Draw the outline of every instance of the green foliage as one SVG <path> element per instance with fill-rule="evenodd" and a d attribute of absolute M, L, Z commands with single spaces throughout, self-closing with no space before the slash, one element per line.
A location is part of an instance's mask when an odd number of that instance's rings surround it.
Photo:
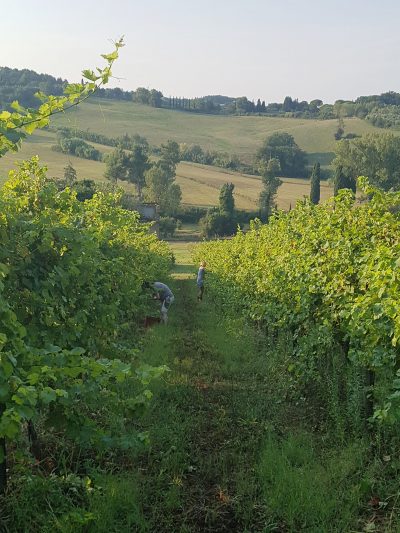
<path fill-rule="evenodd" d="M 229 154 L 224 152 L 203 150 L 199 144 L 189 145 L 183 142 L 180 146 L 180 157 L 182 161 L 186 161 L 208 165 L 212 165 L 237 171 L 241 170 L 249 173 L 253 170 L 251 166 L 244 163 L 237 154 Z"/>
<path fill-rule="evenodd" d="M 164 238 L 173 237 L 178 225 L 178 220 L 172 217 L 160 217 L 158 224 L 159 224 L 159 229 L 160 235 Z"/>
<path fill-rule="evenodd" d="M 199 222 L 202 234 L 204 237 L 209 238 L 219 236 L 227 236 L 236 233 L 238 224 L 235 209 L 234 210 L 235 204 L 233 195 L 234 185 L 233 183 L 226 183 L 220 188 L 219 201 L 219 209 L 209 210 L 205 216 L 201 218 Z"/>
<path fill-rule="evenodd" d="M 114 62 L 118 57 L 119 50 L 123 45 L 123 40 L 121 39 L 115 43 L 115 50 L 111 53 L 102 55 L 107 65 L 103 68 L 98 68 L 96 73 L 91 70 L 83 70 L 82 75 L 88 82 L 77 84 L 67 84 L 64 89 L 63 96 L 46 95 L 40 91 L 36 93 L 37 98 L 42 102 L 38 109 L 29 108 L 25 108 L 15 101 L 11 104 L 11 111 L 2 111 L 0 114 L 0 157 L 10 151 L 17 151 L 20 146 L 22 139 L 31 134 L 38 128 L 42 128 L 48 125 L 50 117 L 55 114 L 60 113 L 84 100 L 100 86 L 107 83 L 111 75 L 111 69 Z"/>
<path fill-rule="evenodd" d="M 229 217 L 233 217 L 234 213 L 235 204 L 233 195 L 234 187 L 234 183 L 226 183 L 221 187 L 219 197 L 219 207 L 220 213 Z"/>
<path fill-rule="evenodd" d="M 142 196 L 142 189 L 145 183 L 145 172 L 149 169 L 150 165 L 147 146 L 143 144 L 136 144 L 132 147 L 132 151 L 127 160 L 127 181 L 136 185 L 138 196 L 140 199 Z"/>
<path fill-rule="evenodd" d="M 358 421 L 369 416 L 371 399 L 375 404 L 375 417 L 391 421 L 398 420 L 400 414 L 397 390 L 397 353 L 400 334 L 397 311 L 400 287 L 397 271 L 400 242 L 399 193 L 382 193 L 369 186 L 365 180 L 361 180 L 361 186 L 370 199 L 368 203 L 355 207 L 352 191 L 343 190 L 334 200 L 323 205 L 314 205 L 309 202 L 301 203 L 291 212 L 272 219 L 268 225 L 253 223 L 249 232 L 239 234 L 231 240 L 201 244 L 194 260 L 206 259 L 209 272 L 208 288 L 222 299 L 227 309 L 232 309 L 250 319 L 257 321 L 271 332 L 287 331 L 293 340 L 292 354 L 288 369 L 291 376 L 305 394 L 318 398 L 325 410 L 334 401 L 343 406 L 355 401 L 350 377 L 358 374 L 363 381 L 356 410 L 352 410 L 344 424 L 353 430 Z M 332 381 L 333 389 L 327 389 L 326 383 Z"/>
<path fill-rule="evenodd" d="M 154 107 L 161 107 L 162 103 L 163 94 L 159 91 L 154 89 L 149 90 L 148 88 L 138 87 L 133 95 L 133 101 L 146 105 L 150 105 Z"/>
<path fill-rule="evenodd" d="M 76 171 L 71 164 L 70 162 L 64 169 L 64 178 L 65 186 L 71 187 L 72 186 L 76 183 L 77 179 L 77 175 Z"/>
<path fill-rule="evenodd" d="M 79 138 L 75 137 L 67 137 L 63 136 L 58 139 L 58 144 L 52 147 L 56 151 L 60 151 L 67 154 L 76 155 L 74 156 L 101 162 L 102 156 L 101 152 L 83 140 Z"/>
<path fill-rule="evenodd" d="M 342 139 L 344 135 L 344 127 L 345 129 L 344 121 L 342 116 L 339 116 L 338 121 L 338 126 L 336 131 L 334 135 L 335 140 L 338 141 Z"/>
<path fill-rule="evenodd" d="M 89 506 L 90 500 L 98 494 L 99 489 L 93 487 L 92 480 L 88 477 L 80 477 L 74 474 L 59 476 L 52 474 L 47 477 L 33 475 L 26 472 L 17 479 L 13 479 L 7 505 L 14 510 L 4 530 L 33 532 L 38 531 L 49 533 L 56 530 L 66 532 L 79 531 L 93 522 L 95 514 L 84 510 Z"/>
<path fill-rule="evenodd" d="M 118 146 L 127 150 L 132 150 L 135 145 L 140 145 L 146 148 L 150 148 L 147 139 L 137 134 L 130 135 L 127 133 L 121 136 L 113 137 L 109 137 L 105 135 L 87 130 L 80 130 L 76 128 L 62 127 L 54 128 L 58 135 L 71 138 L 71 137 L 75 137 L 107 146 L 118 147 Z M 54 129 L 49 127 L 50 130 Z"/>
<path fill-rule="evenodd" d="M 126 163 L 127 157 L 124 150 L 120 147 L 119 147 L 105 157 L 106 166 L 105 177 L 112 182 L 116 184 L 118 179 L 125 180 L 127 175 L 127 165 Z"/>
<path fill-rule="evenodd" d="M 387 105 L 389 106 L 375 108 L 367 114 L 366 119 L 372 124 L 377 127 L 384 128 L 398 128 L 400 125 L 400 105 Z"/>
<path fill-rule="evenodd" d="M 341 451 L 335 450 L 322 460 L 310 434 L 300 433 L 288 436 L 280 442 L 274 435 L 268 435 L 261 454 L 259 474 L 269 512 L 290 531 L 307 531 L 317 533 L 324 531 L 351 531 L 355 526 L 355 520 L 361 496 L 359 478 L 366 450 L 360 445 L 345 446 Z"/>
<path fill-rule="evenodd" d="M 264 220 L 268 221 L 273 211 L 276 207 L 275 201 L 278 189 L 282 183 L 278 176 L 281 170 L 279 159 L 272 158 L 267 161 L 261 160 L 258 169 L 262 177 L 263 189 L 260 195 L 260 200 L 259 198 L 261 215 Z"/>
<path fill-rule="evenodd" d="M 82 201 L 88 200 L 92 198 L 96 192 L 97 188 L 96 183 L 92 180 L 86 179 L 82 179 L 84 180 L 79 180 L 74 183 L 73 190 L 75 191 L 77 200 Z"/>
<path fill-rule="evenodd" d="M 335 169 L 341 168 L 344 175 L 354 183 L 357 177 L 361 175 L 367 176 L 372 184 L 385 190 L 395 189 L 396 190 L 400 189 L 400 138 L 390 133 L 384 134 L 369 134 L 351 141 L 345 140 L 341 141 L 336 145 L 335 154 L 336 156 L 333 162 Z"/>
<path fill-rule="evenodd" d="M 164 162 L 172 168 L 176 167 L 176 165 L 180 162 L 181 158 L 180 149 L 178 144 L 176 141 L 168 140 L 166 144 L 161 144 L 160 151 L 160 155 Z"/>
<path fill-rule="evenodd" d="M 146 386 L 150 377 L 159 371 L 147 367 L 142 369 L 132 362 L 138 321 L 145 311 L 141 287 L 144 279 L 165 276 L 170 264 L 170 251 L 148 231 L 148 226 L 140 223 L 138 214 L 118 207 L 119 199 L 117 195 L 97 193 L 91 200 L 81 203 L 70 189 L 58 191 L 55 184 L 46 178 L 46 169 L 39 166 L 37 157 L 21 164 L 19 169 L 11 172 L 9 180 L 0 191 L 0 266 L 0 401 L 1 405 L 0 438 L 16 439 L 25 421 L 45 416 L 49 425 L 68 432 L 68 436 L 86 445 L 118 445 L 118 438 L 98 427 L 94 416 L 99 394 L 111 401 L 116 411 L 131 409 L 133 399 L 119 397 L 113 387 L 130 378 Z"/>
<path fill-rule="evenodd" d="M 282 174 L 287 177 L 300 177 L 304 175 L 306 161 L 304 152 L 297 145 L 292 135 L 284 132 L 276 132 L 266 139 L 261 148 L 257 151 L 256 160 L 258 165 L 262 163 L 266 164 L 270 159 L 275 158 L 279 160 Z"/>
<path fill-rule="evenodd" d="M 321 178 L 320 163 L 318 162 L 314 164 L 312 172 L 310 179 L 311 184 L 310 193 L 310 201 L 314 204 L 318 204 L 320 200 L 320 180 Z"/>
<path fill-rule="evenodd" d="M 145 174 L 145 181 L 144 196 L 146 200 L 157 204 L 162 214 L 168 216 L 173 216 L 177 214 L 181 203 L 182 193 L 179 185 L 175 183 L 176 171 L 176 165 L 180 159 L 178 144 L 172 141 L 169 141 L 161 147 L 161 153 L 162 157 L 155 163 L 151 167 Z"/>
<path fill-rule="evenodd" d="M 116 184 L 117 180 L 126 181 L 135 185 L 137 190 L 138 197 L 141 198 L 142 194 L 142 189 L 145 183 L 145 173 L 150 168 L 150 164 L 148 154 L 148 145 L 143 143 L 130 145 L 131 140 L 128 136 L 127 142 L 120 142 L 120 145 L 111 153 L 107 155 L 105 159 L 106 163 L 106 168 L 105 177 Z M 123 146 L 131 148 L 131 152 L 126 152 Z"/>
<path fill-rule="evenodd" d="M 334 188 L 334 196 L 336 196 L 341 189 L 348 189 L 355 193 L 356 191 L 356 184 L 355 180 L 350 175 L 349 169 L 346 174 L 342 165 L 338 165 L 335 167 L 333 180 Z"/>
<path fill-rule="evenodd" d="M 207 238 L 226 236 L 234 235 L 237 230 L 237 223 L 235 219 L 225 214 L 218 211 L 214 211 L 210 210 L 200 221 L 200 226 L 202 235 Z"/>

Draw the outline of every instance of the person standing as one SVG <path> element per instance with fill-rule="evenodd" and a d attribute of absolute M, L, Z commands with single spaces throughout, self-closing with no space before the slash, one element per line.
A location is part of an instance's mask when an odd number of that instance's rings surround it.
<path fill-rule="evenodd" d="M 205 261 L 201 261 L 200 263 L 198 272 L 197 276 L 197 280 L 198 294 L 197 299 L 198 301 L 202 301 L 204 292 L 204 280 L 206 263 Z"/>

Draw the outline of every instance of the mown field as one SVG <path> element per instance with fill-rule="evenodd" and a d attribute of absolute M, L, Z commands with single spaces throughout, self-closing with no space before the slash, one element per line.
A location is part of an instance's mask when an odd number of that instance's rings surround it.
<path fill-rule="evenodd" d="M 205 206 L 216 205 L 218 201 L 219 191 L 223 183 L 230 182 L 236 184 L 234 193 L 236 206 L 241 209 L 252 210 L 257 209 L 259 195 L 262 189 L 262 183 L 260 177 L 226 171 L 215 167 L 185 163 L 181 163 L 178 167 L 177 174 L 177 180 L 182 190 L 184 203 L 192 205 L 201 205 Z M 277 200 L 279 208 L 286 210 L 294 206 L 297 200 L 309 195 L 310 186 L 308 180 L 283 178 L 283 183 L 279 189 Z M 333 193 L 333 188 L 326 182 L 322 182 L 321 187 L 321 201 L 327 200 Z"/>
<path fill-rule="evenodd" d="M 309 154 L 311 159 L 319 158 L 324 164 L 334 148 L 334 134 L 337 129 L 337 120 L 329 120 L 325 121 L 274 117 L 248 116 L 225 116 L 193 114 L 149 107 L 134 103 L 106 101 L 94 98 L 63 115 L 54 118 L 53 124 L 87 129 L 110 136 L 117 136 L 125 133 L 142 135 L 148 138 L 149 142 L 157 145 L 170 139 L 180 142 L 196 143 L 207 149 L 236 153 L 249 162 L 259 146 L 267 136 L 277 131 L 285 131 L 293 135 L 299 146 Z M 384 131 L 374 127 L 361 119 L 345 119 L 345 133 L 351 132 L 359 134 L 375 131 Z"/>
<path fill-rule="evenodd" d="M 235 196 L 236 206 L 241 209 L 253 210 L 257 208 L 257 201 L 261 188 L 261 181 L 259 177 L 246 175 L 214 167 L 183 162 L 178 165 L 177 172 L 177 182 L 181 187 L 183 195 L 183 203 L 189 205 L 213 206 L 218 204 L 219 190 L 223 184 L 229 181 L 235 183 Z M 104 181 L 105 163 L 88 160 L 52 151 L 50 147 L 56 143 L 56 137 L 54 133 L 41 131 L 30 137 L 19 152 L 0 159 L 0 182 L 4 180 L 9 170 L 14 167 L 15 161 L 25 159 L 37 154 L 48 167 L 50 176 L 62 177 L 66 165 L 70 162 L 77 171 L 78 179 L 92 179 L 96 181 Z M 278 206 L 283 209 L 287 209 L 304 196 L 309 194 L 309 181 L 301 179 L 284 179 L 278 193 Z M 321 198 L 325 201 L 332 193 L 332 188 L 326 183 L 321 184 Z M 107 146 L 91 143 L 102 152 L 108 152 L 113 149 Z M 133 190 L 132 186 L 121 182 L 122 186 L 127 190 Z"/>

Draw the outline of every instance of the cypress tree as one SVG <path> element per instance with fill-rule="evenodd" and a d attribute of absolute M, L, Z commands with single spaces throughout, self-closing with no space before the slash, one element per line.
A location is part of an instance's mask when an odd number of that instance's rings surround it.
<path fill-rule="evenodd" d="M 282 182 L 278 176 L 281 170 L 279 159 L 272 158 L 267 162 L 261 162 L 259 169 L 264 186 L 259 199 L 261 219 L 267 222 L 275 207 L 275 200 L 278 189 L 282 183 Z"/>
<path fill-rule="evenodd" d="M 310 180 L 311 182 L 310 195 L 310 199 L 313 204 L 318 204 L 320 200 L 320 163 L 318 162 L 314 164 Z"/>
<path fill-rule="evenodd" d="M 234 185 L 233 183 L 227 183 L 222 186 L 220 190 L 219 201 L 219 209 L 221 214 L 225 215 L 229 217 L 233 217 L 234 211 L 235 203 L 233 195 Z"/>

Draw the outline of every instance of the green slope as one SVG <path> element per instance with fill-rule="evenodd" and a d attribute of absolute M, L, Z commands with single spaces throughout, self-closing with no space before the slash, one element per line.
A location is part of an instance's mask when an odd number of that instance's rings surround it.
<path fill-rule="evenodd" d="M 201 115 L 155 108 L 128 102 L 112 102 L 93 98 L 65 114 L 55 118 L 53 124 L 85 129 L 111 136 L 117 136 L 126 133 L 143 135 L 148 138 L 149 142 L 157 145 L 170 139 L 180 142 L 200 144 L 203 148 L 236 153 L 249 162 L 259 146 L 267 136 L 277 131 L 285 131 L 293 135 L 299 146 L 309 154 L 318 154 L 325 164 L 327 155 L 334 150 L 334 134 L 337 128 L 337 120 L 329 120 L 325 121 L 274 117 L 250 116 L 231 116 Z M 374 131 L 381 132 L 385 130 L 375 128 L 361 119 L 345 119 L 345 132 L 360 134 Z M 312 160 L 317 156 L 312 155 Z"/>

